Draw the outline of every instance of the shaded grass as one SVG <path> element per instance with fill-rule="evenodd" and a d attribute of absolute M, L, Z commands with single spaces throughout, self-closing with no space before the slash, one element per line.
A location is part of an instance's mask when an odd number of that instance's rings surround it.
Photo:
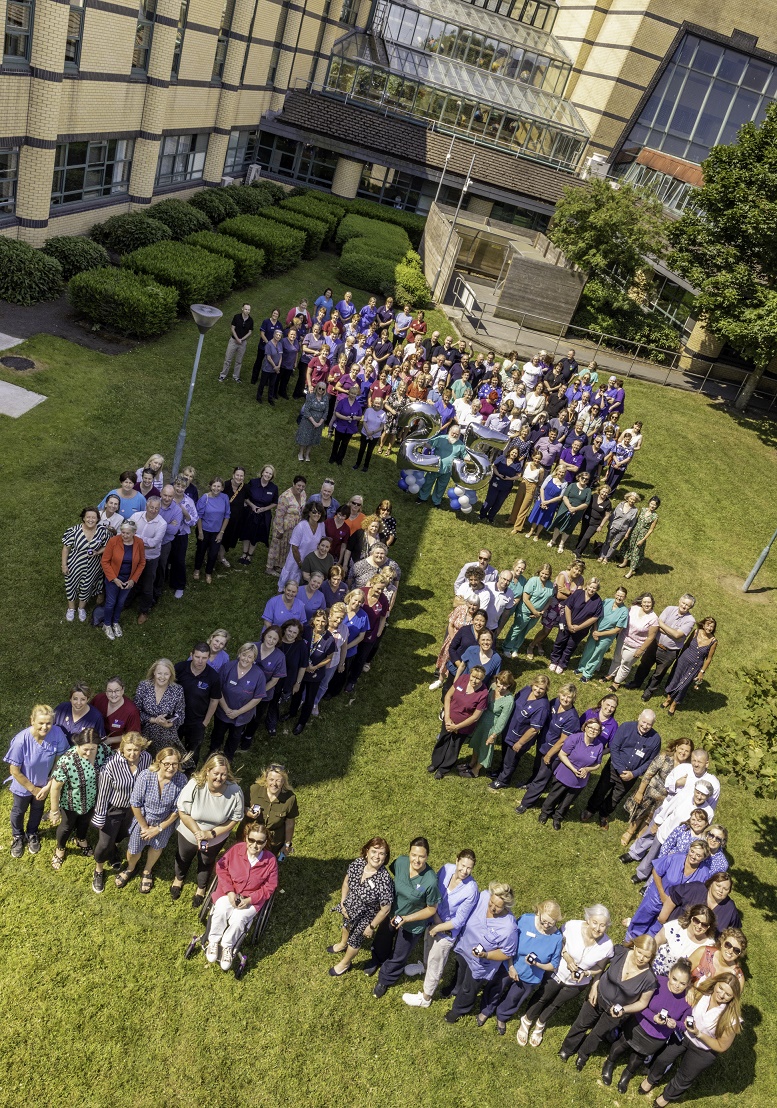
<path fill-rule="evenodd" d="M 336 477 L 338 499 L 358 489 L 369 506 L 387 493 L 395 502 L 403 583 L 396 620 L 353 708 L 332 703 L 299 739 L 280 734 L 237 767 L 245 786 L 271 757 L 287 762 L 301 799 L 295 856 L 285 865 L 273 918 L 242 982 L 181 954 L 197 925 L 186 895 L 174 905 L 166 892 L 173 861 L 164 856 L 154 892 L 140 899 L 136 884 L 95 897 L 90 888 L 91 863 L 70 854 L 60 874 L 51 871 L 52 833 L 37 858 L 9 859 L 8 793 L 0 801 L 0 970 L 4 984 L 6 1068 L 0 1080 L 0 1104 L 71 1102 L 90 1106 L 331 1105 L 527 1105 L 537 1102 L 586 1106 L 637 1103 L 597 1086 L 594 1062 L 579 1076 L 554 1056 L 573 1011 L 550 1029 L 540 1050 L 524 1050 L 467 1020 L 451 1028 L 442 1019 L 446 1004 L 411 1012 L 401 1002 L 402 985 L 377 1002 L 361 972 L 331 982 L 324 947 L 337 936 L 332 914 L 346 862 L 371 834 L 384 834 L 398 854 L 418 832 L 430 837 L 435 867 L 469 844 L 477 849 L 479 882 L 506 878 L 515 886 L 519 912 L 548 896 L 558 896 L 567 917 L 576 917 L 587 903 L 603 900 L 617 922 L 636 905 L 627 870 L 615 863 L 619 823 L 606 836 L 570 820 L 558 836 L 512 814 L 516 793 L 491 796 L 482 782 L 430 781 L 425 769 L 435 731 L 437 699 L 425 689 L 449 609 L 454 572 L 486 541 L 502 566 L 527 553 L 532 570 L 549 554 L 545 547 L 515 540 L 504 530 L 420 508 L 396 488 L 397 466 L 375 457 L 369 475 L 351 475 L 351 455 Z M 63 700 L 71 681 L 87 679 L 96 687 L 118 671 L 132 691 L 154 657 L 183 658 L 193 643 L 223 624 L 235 643 L 255 637 L 273 581 L 264 575 L 260 550 L 250 572 L 218 570 L 212 587 L 192 583 L 182 603 L 168 595 L 142 630 L 128 617 L 125 638 L 112 644 L 92 628 L 65 624 L 58 538 L 82 508 L 114 486 L 118 473 L 158 450 L 172 457 L 196 339 L 192 326 L 183 323 L 161 341 L 113 358 L 40 335 L 20 348 L 41 365 L 28 384 L 50 398 L 19 421 L 3 420 L 5 557 L 0 592 L 4 623 L 0 717 L 6 739 L 22 726 L 33 702 Z M 777 469 L 769 447 L 700 398 L 630 381 L 628 415 L 645 419 L 645 443 L 629 483 L 662 495 L 661 524 L 651 540 L 645 574 L 631 582 L 630 596 L 649 587 L 662 607 L 688 588 L 698 596 L 697 613 L 717 616 L 721 645 L 706 689 L 672 720 L 659 717 L 666 738 L 688 732 L 697 718 L 723 726 L 742 705 L 741 665 L 772 662 L 777 620 L 774 592 L 747 599 L 735 590 L 763 545 Z M 745 1034 L 685 1103 L 700 1104 L 721 1089 L 720 1102 L 762 1108 L 776 1087 L 771 926 L 776 913 L 773 806 L 728 789 L 719 808 L 729 832 L 750 949 Z M 277 464 L 281 489 L 299 469 L 293 441 L 295 406 L 257 409 L 248 385 L 216 384 L 226 339 L 224 323 L 206 338 L 185 453 L 204 481 L 241 463 L 256 473 L 267 460 Z M 323 257 L 249 293 L 255 320 L 335 283 L 333 258 Z M 329 471 L 325 444 L 306 468 L 312 492 Z M 625 693 L 618 718 L 634 718 L 641 706 L 635 693 Z M 768 561 L 756 585 L 777 589 L 777 567 Z M 610 596 L 622 573 L 612 566 L 603 568 L 603 592 Z M 227 321 L 246 297 L 243 291 L 222 306 Z M 521 684 L 540 667 L 512 664 Z M 591 684 L 579 693 L 584 708 L 600 694 Z"/>

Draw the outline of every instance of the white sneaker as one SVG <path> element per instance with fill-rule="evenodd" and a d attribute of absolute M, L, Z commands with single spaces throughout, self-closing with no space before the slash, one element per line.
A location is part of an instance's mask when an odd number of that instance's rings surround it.
<path fill-rule="evenodd" d="M 80 622 L 85 622 L 87 618 L 87 614 L 85 609 L 79 607 L 78 612 L 78 618 Z"/>
<path fill-rule="evenodd" d="M 66 609 L 66 620 L 69 622 L 73 622 L 75 617 L 75 609 Z"/>
<path fill-rule="evenodd" d="M 442 687 L 442 682 L 439 678 L 428 685 L 429 691 L 433 691 L 438 689 Z"/>
<path fill-rule="evenodd" d="M 422 975 L 425 971 L 425 967 L 423 963 L 408 963 L 404 969 L 404 975 L 412 977 Z"/>
<path fill-rule="evenodd" d="M 206 948 L 205 954 L 206 960 L 210 963 L 215 963 L 218 959 L 219 942 L 215 941 L 210 941 Z"/>
<path fill-rule="evenodd" d="M 403 1001 L 409 1006 L 427 1008 L 431 1005 L 431 1000 L 426 999 L 422 991 L 418 993 L 404 993 L 402 997 Z"/>
<path fill-rule="evenodd" d="M 119 623 L 113 623 L 113 633 L 116 638 L 122 637 L 123 632 Z"/>
<path fill-rule="evenodd" d="M 174 591 L 174 596 L 177 600 L 182 598 L 184 594 L 184 590 L 183 589 L 179 589 Z"/>
<path fill-rule="evenodd" d="M 116 638 L 112 627 L 107 625 L 103 625 L 103 629 L 105 634 L 108 639 L 112 641 Z"/>
<path fill-rule="evenodd" d="M 223 946 L 222 951 L 222 955 L 219 963 L 222 970 L 226 972 L 230 970 L 233 959 L 233 948 L 230 946 Z"/>

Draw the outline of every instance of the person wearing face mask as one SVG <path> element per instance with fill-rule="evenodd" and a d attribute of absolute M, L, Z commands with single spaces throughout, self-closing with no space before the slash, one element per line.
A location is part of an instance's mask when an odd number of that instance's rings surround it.
<path fill-rule="evenodd" d="M 440 461 L 439 469 L 435 472 L 427 473 L 417 499 L 416 503 L 426 503 L 431 496 L 434 507 L 441 508 L 444 495 L 451 478 L 453 461 L 466 456 L 467 448 L 461 440 L 461 428 L 454 422 L 445 434 L 438 434 L 429 440 L 429 444 Z"/>
<path fill-rule="evenodd" d="M 145 565 L 137 583 L 136 590 L 132 595 L 137 597 L 138 623 L 142 624 L 147 621 L 153 602 L 153 591 L 162 545 L 165 540 L 168 525 L 164 519 L 160 517 L 161 497 L 155 494 L 147 499 L 145 511 L 133 513 L 130 520 L 136 524 L 136 537 L 143 541 L 145 556 Z"/>
<path fill-rule="evenodd" d="M 105 692 L 96 694 L 91 701 L 91 705 L 99 711 L 103 719 L 106 743 L 114 750 L 118 747 L 121 737 L 128 732 L 139 732 L 141 728 L 141 719 L 135 702 L 124 695 L 125 689 L 124 683 L 120 677 L 110 677 L 106 684 Z"/>
<path fill-rule="evenodd" d="M 403 1002 L 412 1007 L 429 1007 L 443 974 L 446 963 L 454 945 L 453 932 L 463 926 L 477 903 L 480 893 L 472 874 L 476 860 L 475 852 L 465 848 L 457 856 L 456 863 L 446 863 L 438 873 L 438 886 L 440 897 L 432 923 L 425 933 L 423 963 L 408 964 L 405 968 L 405 976 L 414 976 L 425 973 L 421 992 L 403 994 Z"/>
<path fill-rule="evenodd" d="M 610 913 L 603 904 L 595 904 L 585 909 L 583 919 L 570 920 L 561 926 L 563 941 L 560 958 L 555 972 L 547 976 L 521 1020 L 517 1033 L 517 1043 L 524 1047 L 528 1042 L 535 1048 L 541 1044 L 546 1026 L 555 1012 L 590 986 L 602 972 L 614 954 L 614 946 L 607 933 L 610 922 Z"/>
<path fill-rule="evenodd" d="M 30 854 L 37 854 L 40 850 L 39 829 L 45 806 L 45 799 L 51 788 L 50 774 L 58 757 L 68 751 L 69 745 L 65 732 L 54 724 L 54 711 L 49 705 L 37 704 L 32 710 L 29 727 L 17 733 L 11 741 L 4 760 L 9 765 L 11 778 L 10 789 L 13 799 L 10 818 L 12 834 L 11 858 L 21 858 L 26 844 Z M 28 811 L 26 831 L 23 820 Z"/>
<path fill-rule="evenodd" d="M 219 962 L 220 968 L 226 972 L 231 968 L 234 949 L 263 905 L 273 896 L 278 884 L 278 863 L 272 852 L 267 849 L 267 833 L 261 825 L 250 821 L 245 827 L 243 841 L 232 846 L 216 863 L 217 883 L 213 893 L 213 912 L 211 917 L 205 956 L 209 963 Z"/>

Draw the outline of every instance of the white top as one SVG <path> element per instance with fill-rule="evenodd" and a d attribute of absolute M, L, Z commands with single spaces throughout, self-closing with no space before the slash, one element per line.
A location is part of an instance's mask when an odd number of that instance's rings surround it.
<path fill-rule="evenodd" d="M 200 787 L 192 777 L 181 791 L 177 802 L 178 811 L 187 814 L 204 830 L 209 830 L 226 822 L 241 821 L 244 815 L 244 802 L 242 788 L 235 782 L 226 782 L 223 794 L 212 794 L 206 784 Z M 178 825 L 178 832 L 191 843 L 197 842 L 194 835 L 181 820 Z M 225 840 L 230 833 L 226 831 L 208 842 L 214 845 Z"/>
<path fill-rule="evenodd" d="M 716 1036 L 717 1021 L 725 1008 L 725 1004 L 712 1007 L 712 998 L 710 994 L 701 998 L 692 1009 L 692 1014 L 696 1030 L 711 1036 Z M 688 1038 L 694 1045 L 703 1050 L 711 1050 L 690 1031 L 686 1032 Z"/>
<path fill-rule="evenodd" d="M 467 570 L 479 567 L 479 562 L 472 561 L 467 563 L 463 566 L 456 579 L 454 585 L 455 595 L 467 595 L 460 590 L 467 584 L 466 579 L 466 574 Z M 498 570 L 489 564 L 485 570 L 484 577 L 484 583 L 496 582 L 498 575 Z"/>
<path fill-rule="evenodd" d="M 578 981 L 569 969 L 562 955 L 558 969 L 553 975 L 554 979 L 565 985 L 586 986 L 591 982 L 590 972 L 600 968 L 613 956 L 614 944 L 606 933 L 591 945 L 586 945 L 582 930 L 585 920 L 569 920 L 561 928 L 564 938 L 563 949 L 585 973 Z"/>
<path fill-rule="evenodd" d="M 534 366 L 530 360 L 523 365 L 522 380 L 527 389 L 534 389 L 542 376 L 543 371 L 540 366 Z"/>
<path fill-rule="evenodd" d="M 690 958 L 697 948 L 716 944 L 714 938 L 707 938 L 698 942 L 692 939 L 687 930 L 680 925 L 679 920 L 675 920 L 664 924 L 665 943 L 660 946 L 652 963 L 653 972 L 667 975 L 676 961 L 681 958 Z"/>
<path fill-rule="evenodd" d="M 525 408 L 527 416 L 531 417 L 542 411 L 545 406 L 545 399 L 544 395 L 538 395 L 531 391 L 526 398 L 526 404 Z"/>
<path fill-rule="evenodd" d="M 720 794 L 720 782 L 716 776 L 706 771 L 701 777 L 695 775 L 690 764 L 684 763 L 673 768 L 667 776 L 665 786 L 669 795 L 678 792 L 677 781 L 685 777 L 685 783 L 680 791 L 688 793 L 691 797 L 697 784 L 704 782 L 712 786 L 713 790 L 707 801 L 712 808 L 716 807 Z"/>
<path fill-rule="evenodd" d="M 541 478 L 544 472 L 543 467 L 529 460 L 524 467 L 522 477 L 525 482 L 536 484 Z"/>
<path fill-rule="evenodd" d="M 658 617 L 654 611 L 646 613 L 638 603 L 630 606 L 628 626 L 624 640 L 624 645 L 635 649 L 641 647 L 646 640 L 651 627 L 657 626 L 659 622 Z"/>
<path fill-rule="evenodd" d="M 509 588 L 504 592 L 496 592 L 495 583 L 490 583 L 487 587 L 490 598 L 486 609 L 487 615 L 487 628 L 493 631 L 497 628 L 500 618 L 504 612 L 512 609 L 515 605 L 515 598 Z"/>
<path fill-rule="evenodd" d="M 167 523 L 160 514 L 151 520 L 147 520 L 145 511 L 132 513 L 130 519 L 137 524 L 136 537 L 143 539 L 145 550 L 146 562 L 160 558 L 161 548 L 167 529 Z"/>
<path fill-rule="evenodd" d="M 660 843 L 664 843 L 669 836 L 679 825 L 687 820 L 696 807 L 693 801 L 693 792 L 683 791 L 673 796 L 667 796 L 653 816 L 653 821 L 658 825 L 657 838 Z M 714 809 L 707 803 L 698 806 L 707 813 L 710 824 L 714 817 Z"/>
<path fill-rule="evenodd" d="M 471 401 L 466 400 L 464 396 L 454 401 L 454 408 L 457 418 L 460 424 L 468 416 L 472 415 Z"/>
<path fill-rule="evenodd" d="M 386 421 L 386 412 L 382 409 L 379 410 L 369 407 L 365 409 L 362 419 L 362 435 L 368 439 L 378 438 Z"/>
<path fill-rule="evenodd" d="M 100 524 L 104 525 L 113 535 L 118 534 L 121 526 L 125 521 L 120 511 L 116 511 L 109 517 L 104 509 L 100 514 L 99 520 Z"/>

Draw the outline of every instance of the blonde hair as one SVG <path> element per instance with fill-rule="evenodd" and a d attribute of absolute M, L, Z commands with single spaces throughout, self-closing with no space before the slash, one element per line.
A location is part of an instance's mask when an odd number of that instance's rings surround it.
<path fill-rule="evenodd" d="M 167 667 L 170 675 L 169 681 L 170 685 L 176 685 L 176 680 L 175 669 L 173 664 L 168 658 L 159 658 L 150 666 L 147 672 L 145 680 L 153 682 L 155 673 L 158 666 L 163 665 Z"/>
<path fill-rule="evenodd" d="M 346 595 L 344 599 L 346 607 L 349 603 L 353 597 L 357 597 L 361 600 L 364 599 L 362 591 L 360 588 L 356 588 L 349 591 Z"/>
<path fill-rule="evenodd" d="M 209 647 L 213 646 L 212 645 L 212 639 L 218 635 L 224 636 L 225 640 L 225 645 L 230 640 L 230 635 L 227 630 L 222 628 L 218 628 L 208 637 L 207 642 Z"/>
<path fill-rule="evenodd" d="M 366 531 L 371 524 L 376 523 L 380 523 L 380 518 L 376 513 L 371 515 L 365 516 L 361 524 L 361 529 Z"/>
<path fill-rule="evenodd" d="M 146 469 L 151 468 L 151 463 L 157 463 L 160 471 L 164 465 L 165 457 L 158 453 L 153 453 L 148 459 L 142 468 Z"/>
<path fill-rule="evenodd" d="M 492 881 L 488 887 L 489 893 L 501 899 L 507 908 L 511 908 L 515 900 L 513 889 L 509 884 L 497 881 Z"/>
<path fill-rule="evenodd" d="M 150 745 L 150 741 L 144 738 L 139 732 L 131 731 L 122 734 L 118 748 L 119 752 L 123 754 L 126 745 L 134 745 L 143 750 L 147 749 Z"/>
<path fill-rule="evenodd" d="M 629 950 L 636 949 L 643 953 L 648 954 L 651 960 L 653 959 L 657 950 L 657 944 L 655 938 L 649 934 L 643 934 L 636 937 L 632 940 L 625 941 L 622 945 Z"/>
<path fill-rule="evenodd" d="M 276 467 L 269 463 L 265 463 L 257 473 L 258 478 L 259 476 L 260 478 L 265 469 L 269 469 L 272 471 L 272 475 L 271 480 L 274 481 L 276 474 Z"/>
<path fill-rule="evenodd" d="M 211 769 L 217 766 L 225 767 L 227 772 L 227 780 L 235 784 L 237 780 L 233 774 L 229 760 L 223 754 L 215 753 L 209 757 L 200 769 L 191 776 L 200 788 L 206 784 L 207 775 Z"/>
<path fill-rule="evenodd" d="M 340 616 L 342 620 L 347 614 L 346 606 L 343 602 L 339 601 L 333 604 L 329 610 L 328 616 Z"/>
<path fill-rule="evenodd" d="M 734 994 L 732 1000 L 726 1004 L 717 1022 L 715 1032 L 716 1038 L 720 1039 L 727 1034 L 741 1034 L 742 1025 L 740 999 L 742 988 L 741 981 L 737 974 L 727 971 L 705 979 L 692 986 L 687 995 L 687 1002 L 693 1007 L 704 996 L 709 996 L 712 1000 L 712 994 L 717 983 L 723 983 L 729 986 Z"/>
<path fill-rule="evenodd" d="M 254 642 L 246 642 L 239 647 L 237 653 L 238 657 L 242 652 L 251 652 L 255 661 L 258 655 L 258 650 Z"/>
<path fill-rule="evenodd" d="M 562 918 L 563 914 L 560 906 L 556 900 L 548 899 L 538 904 L 535 910 L 535 914 L 539 915 L 540 913 L 545 912 L 558 923 Z"/>
<path fill-rule="evenodd" d="M 38 718 L 54 719 L 54 710 L 50 705 L 44 704 L 37 704 L 33 706 L 30 717 L 30 722 L 33 723 Z"/>
<path fill-rule="evenodd" d="M 163 761 L 171 755 L 175 756 L 178 761 L 179 767 L 179 771 L 182 763 L 182 753 L 177 747 L 171 746 L 166 746 L 158 750 L 150 767 L 151 771 L 158 772 L 161 767 Z"/>
<path fill-rule="evenodd" d="M 281 769 L 277 764 L 272 763 L 265 768 L 264 767 L 254 783 L 262 787 L 266 787 L 268 773 L 278 774 L 282 780 L 282 789 L 288 792 L 291 788 L 288 772 L 285 768 Z"/>

